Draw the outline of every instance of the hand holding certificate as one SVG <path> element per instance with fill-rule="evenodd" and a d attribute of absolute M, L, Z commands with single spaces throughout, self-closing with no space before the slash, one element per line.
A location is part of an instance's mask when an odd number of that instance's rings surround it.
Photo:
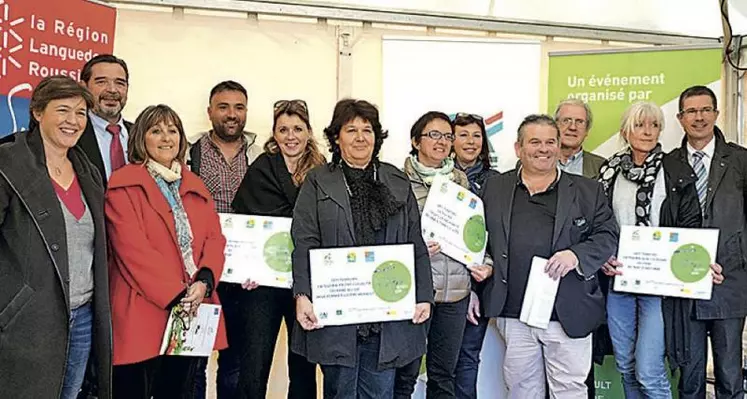
<path fill-rule="evenodd" d="M 249 279 L 262 286 L 288 288 L 292 287 L 291 256 L 293 246 L 290 234 L 291 218 L 228 214 L 219 214 L 221 221 L 222 231 L 227 241 L 225 253 L 226 258 L 222 276 L 220 280 L 224 282 L 243 283 Z"/>
<path fill-rule="evenodd" d="M 715 261 L 715 256 L 718 244 L 719 230 L 713 229 L 662 228 L 655 227 L 621 226 L 619 247 L 617 260 L 622 264 L 622 273 L 615 277 L 614 291 L 709 300 L 711 296 L 713 280 L 711 266 Z"/>
<path fill-rule="evenodd" d="M 313 308 L 319 326 L 329 326 L 403 320 L 413 319 L 415 307 L 414 250 L 412 244 L 363 247 L 331 248 L 311 249 L 309 253 Z"/>
<path fill-rule="evenodd" d="M 446 176 L 435 176 L 422 212 L 421 225 L 425 242 L 436 241 L 441 245 L 441 252 L 466 265 L 481 264 L 484 260 L 487 238 L 483 204 L 480 198 L 472 193 L 467 189 L 452 182 Z"/>
<path fill-rule="evenodd" d="M 182 304 L 178 304 L 172 310 L 169 317 L 159 353 L 165 355 L 188 356 L 208 356 L 212 353 L 218 329 L 221 309 L 220 305 L 201 304 L 194 316 L 189 312 L 185 310 Z"/>

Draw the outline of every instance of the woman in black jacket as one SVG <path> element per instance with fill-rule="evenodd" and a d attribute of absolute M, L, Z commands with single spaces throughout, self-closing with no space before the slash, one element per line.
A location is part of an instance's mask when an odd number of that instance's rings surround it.
<path fill-rule="evenodd" d="M 292 217 L 300 186 L 311 169 L 326 162 L 313 137 L 306 103 L 302 100 L 282 101 L 275 102 L 274 110 L 273 134 L 264 146 L 264 152 L 249 167 L 239 187 L 232 205 L 236 213 L 263 216 Z M 241 398 L 265 398 L 268 381 L 280 325 L 283 318 L 288 331 L 289 342 L 295 322 L 295 304 L 291 290 L 272 287 L 259 287 L 251 280 L 241 285 L 245 290 L 240 301 L 241 316 L 245 334 L 238 339 L 230 340 L 229 345 L 239 345 L 240 373 L 238 391 Z M 288 398 L 305 398 L 316 393 L 316 366 L 300 356 L 291 352 L 289 345 L 288 354 L 289 381 Z"/>
<path fill-rule="evenodd" d="M 464 172 L 467 176 L 471 191 L 480 196 L 485 180 L 499 173 L 491 168 L 490 159 L 490 147 L 483 118 L 477 114 L 457 113 L 453 121 L 455 137 L 453 145 L 453 155 L 456 168 Z M 457 397 L 463 399 L 477 399 L 477 379 L 480 360 L 480 354 L 487 329 L 489 318 L 483 317 L 479 298 L 483 285 L 474 280 L 470 298 L 466 323 L 456 368 L 456 382 L 455 387 Z M 483 276 L 475 274 L 481 271 L 472 271 L 473 278 L 484 280 Z M 485 262 L 492 265 L 492 261 L 488 257 Z"/>
<path fill-rule="evenodd" d="M 87 113 L 93 103 L 90 93 L 69 77 L 53 76 L 43 79 L 35 89 L 30 100 L 30 110 L 36 122 L 33 131 L 13 135 L 8 143 L 0 147 L 0 396 L 10 398 L 76 398 L 81 387 L 89 356 L 93 352 L 98 386 L 97 398 L 111 399 L 112 345 L 108 274 L 104 220 L 104 190 L 99 173 L 76 144 L 85 130 Z"/>
<path fill-rule="evenodd" d="M 664 122 L 663 114 L 657 104 L 646 102 L 632 104 L 624 113 L 620 131 L 628 146 L 607 160 L 601 168 L 599 180 L 603 185 L 619 225 L 695 228 L 701 227 L 701 211 L 695 184 L 695 175 L 690 167 L 675 156 L 664 154 L 658 141 Z M 679 310 L 668 307 L 662 297 L 618 292 L 612 289 L 613 277 L 624 273 L 624 266 L 613 257 L 601 268 L 609 283 L 607 302 L 608 323 L 617 369 L 622 375 L 623 386 L 626 397 L 671 398 L 671 389 L 665 366 L 665 357 L 674 355 L 672 333 L 664 333 L 676 327 L 675 318 L 689 316 Z M 723 281 L 719 265 L 712 265 L 714 283 Z"/>

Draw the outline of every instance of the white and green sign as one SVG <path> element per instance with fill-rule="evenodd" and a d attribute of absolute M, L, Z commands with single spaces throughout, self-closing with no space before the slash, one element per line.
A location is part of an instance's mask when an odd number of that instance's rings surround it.
<path fill-rule="evenodd" d="M 685 89 L 694 85 L 709 86 L 719 97 L 721 89 L 721 48 L 687 47 L 653 48 L 580 52 L 558 52 L 549 54 L 548 101 L 548 113 L 553 113 L 558 103 L 566 98 L 576 98 L 587 102 L 591 107 L 593 115 L 593 125 L 584 145 L 585 149 L 607 157 L 621 148 L 624 142 L 618 136 L 622 114 L 631 104 L 641 101 L 652 101 L 661 107 L 665 117 L 665 127 L 660 139 L 666 151 L 679 145 L 683 133 L 676 118 L 679 95 Z"/>

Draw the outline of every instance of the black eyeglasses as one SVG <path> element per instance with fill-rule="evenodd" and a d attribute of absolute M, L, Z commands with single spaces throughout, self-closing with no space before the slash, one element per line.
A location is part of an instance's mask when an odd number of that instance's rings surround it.
<path fill-rule="evenodd" d="M 455 137 L 456 136 L 452 133 L 443 133 L 439 131 L 435 130 L 433 130 L 426 133 L 421 134 L 421 138 L 426 136 L 436 141 L 441 139 L 442 137 L 449 141 L 454 141 Z"/>
<path fill-rule="evenodd" d="M 275 112 L 282 109 L 295 105 L 300 106 L 304 112 L 308 113 L 308 109 L 307 104 L 304 100 L 298 99 L 292 100 L 280 100 L 275 102 L 273 108 Z"/>
<path fill-rule="evenodd" d="M 483 117 L 479 115 L 462 112 L 460 112 L 455 115 L 454 121 L 458 118 L 468 118 L 476 120 L 481 122 L 483 121 Z"/>

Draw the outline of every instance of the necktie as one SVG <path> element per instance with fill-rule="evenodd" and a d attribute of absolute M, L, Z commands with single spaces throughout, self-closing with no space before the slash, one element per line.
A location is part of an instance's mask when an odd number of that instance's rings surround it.
<path fill-rule="evenodd" d="M 120 140 L 121 126 L 114 124 L 109 124 L 106 129 L 112 135 L 112 139 L 110 147 L 111 172 L 113 172 L 125 165 L 124 152 Z"/>
<path fill-rule="evenodd" d="M 701 208 L 703 212 L 705 209 L 705 204 L 707 192 L 707 172 L 703 160 L 705 153 L 701 151 L 697 151 L 692 154 L 693 168 L 697 176 L 696 187 Z"/>

